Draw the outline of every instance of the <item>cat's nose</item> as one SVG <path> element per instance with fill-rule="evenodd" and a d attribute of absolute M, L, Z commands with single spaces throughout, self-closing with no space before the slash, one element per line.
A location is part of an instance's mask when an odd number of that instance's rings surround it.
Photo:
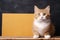
<path fill-rule="evenodd" d="M 44 18 L 42 17 L 41 17 L 42 19 Z"/>

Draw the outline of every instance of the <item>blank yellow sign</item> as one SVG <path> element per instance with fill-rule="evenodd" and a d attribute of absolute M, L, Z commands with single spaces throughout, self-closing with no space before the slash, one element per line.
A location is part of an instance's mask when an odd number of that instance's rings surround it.
<path fill-rule="evenodd" d="M 16 14 L 11 13 L 7 14 L 9 13 L 3 13 L 2 16 L 2 36 L 32 36 L 32 31 L 33 19 L 33 14 L 27 14 L 25 13 L 26 14 L 19 13 L 21 14 L 14 13 Z"/>

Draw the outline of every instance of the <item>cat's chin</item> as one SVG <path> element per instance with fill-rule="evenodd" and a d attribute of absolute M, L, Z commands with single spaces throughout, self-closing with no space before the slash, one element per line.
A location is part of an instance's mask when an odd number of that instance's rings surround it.
<path fill-rule="evenodd" d="M 43 22 L 47 20 L 44 19 L 42 20 L 38 20 L 38 22 Z"/>

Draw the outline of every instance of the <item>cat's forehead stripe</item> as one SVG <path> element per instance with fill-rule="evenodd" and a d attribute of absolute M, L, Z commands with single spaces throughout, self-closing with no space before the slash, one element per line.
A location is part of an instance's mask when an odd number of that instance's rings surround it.
<path fill-rule="evenodd" d="M 42 12 L 39 14 L 44 14 Z"/>

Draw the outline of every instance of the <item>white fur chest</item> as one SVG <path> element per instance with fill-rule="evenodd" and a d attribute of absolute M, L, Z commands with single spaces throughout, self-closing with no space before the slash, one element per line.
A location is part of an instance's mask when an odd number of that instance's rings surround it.
<path fill-rule="evenodd" d="M 43 35 L 45 31 L 47 31 L 47 29 L 49 26 L 47 25 L 50 25 L 50 22 L 39 22 L 36 20 L 35 19 L 34 24 L 38 29 L 37 31 L 41 34 L 39 35 Z M 46 30 L 44 30 L 45 28 Z"/>

